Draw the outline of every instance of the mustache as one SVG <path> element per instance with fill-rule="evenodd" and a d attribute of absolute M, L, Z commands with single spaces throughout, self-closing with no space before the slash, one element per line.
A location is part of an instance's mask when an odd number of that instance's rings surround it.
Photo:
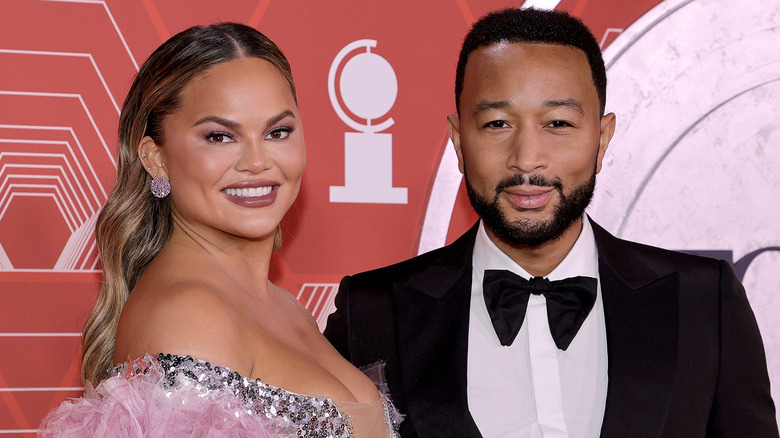
<path fill-rule="evenodd" d="M 545 187 L 555 187 L 562 195 L 563 183 L 558 179 L 549 179 L 537 174 L 526 175 L 518 173 L 506 178 L 498 183 L 496 187 L 496 197 L 498 197 L 501 192 L 508 187 L 517 186 L 527 184 L 532 186 Z"/>

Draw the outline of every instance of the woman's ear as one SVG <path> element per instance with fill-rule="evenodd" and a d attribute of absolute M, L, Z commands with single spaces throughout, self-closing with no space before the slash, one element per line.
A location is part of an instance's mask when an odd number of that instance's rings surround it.
<path fill-rule="evenodd" d="M 163 151 L 149 135 L 142 138 L 137 150 L 139 158 L 143 164 L 146 170 L 152 177 L 161 176 L 168 177 L 165 167 L 165 160 Z"/>

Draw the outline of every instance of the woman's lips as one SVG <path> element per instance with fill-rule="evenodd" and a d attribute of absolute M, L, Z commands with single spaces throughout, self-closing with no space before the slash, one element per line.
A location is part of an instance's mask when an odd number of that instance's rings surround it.
<path fill-rule="evenodd" d="M 264 207 L 273 204 L 276 199 L 278 184 L 271 182 L 245 182 L 236 184 L 221 190 L 225 194 L 227 199 L 236 204 L 245 207 L 251 208 Z"/>
<path fill-rule="evenodd" d="M 253 197 L 257 197 L 266 196 L 271 193 L 273 186 L 260 186 L 262 187 L 239 188 L 227 188 L 222 191 L 230 196 L 243 197 L 241 198 Z"/>

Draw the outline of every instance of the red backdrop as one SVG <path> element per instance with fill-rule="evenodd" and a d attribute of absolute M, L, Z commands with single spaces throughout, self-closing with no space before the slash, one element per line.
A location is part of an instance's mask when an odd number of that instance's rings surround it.
<path fill-rule="evenodd" d="M 341 276 L 385 265 L 416 255 L 437 169 L 447 145 L 445 115 L 454 111 L 453 91 L 454 73 L 460 43 L 474 20 L 492 9 L 520 6 L 521 2 L 504 0 L 367 1 L 363 0 L 320 1 L 236 0 L 228 2 L 181 0 L 3 0 L 0 4 L 0 228 L 0 433 L 24 435 L 34 432 L 44 414 L 67 397 L 78 396 L 82 384 L 79 378 L 80 331 L 101 280 L 93 236 L 94 218 L 111 187 L 115 171 L 116 130 L 119 109 L 139 64 L 165 39 L 192 25 L 235 20 L 255 26 L 281 46 L 292 64 L 307 141 L 308 163 L 300 196 L 283 222 L 284 247 L 275 257 L 271 279 L 298 297 L 322 323 Z M 382 132 L 392 136 L 392 186 L 407 189 L 406 204 L 330 202 L 330 186 L 345 186 L 345 132 L 355 132 L 338 117 L 328 95 L 328 73 L 338 52 L 349 43 L 362 39 L 376 40 L 375 52 L 391 65 L 399 87 L 393 107 L 379 121 L 392 117 L 394 124 Z M 555 6 L 582 18 L 605 48 L 660 0 L 562 0 Z M 473 223 L 475 216 L 460 190 L 446 232 L 448 243 Z"/>

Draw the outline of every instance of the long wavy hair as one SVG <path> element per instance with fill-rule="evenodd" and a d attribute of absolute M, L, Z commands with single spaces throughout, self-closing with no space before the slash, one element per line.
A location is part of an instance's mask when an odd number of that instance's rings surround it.
<path fill-rule="evenodd" d="M 249 57 L 261 58 L 275 66 L 286 80 L 296 101 L 296 92 L 289 63 L 278 47 L 260 32 L 248 26 L 235 23 L 221 23 L 205 27 L 198 26 L 187 29 L 172 37 L 152 53 L 136 75 L 121 111 L 118 132 L 118 163 L 115 183 L 98 218 L 96 226 L 96 239 L 103 270 L 103 278 L 98 298 L 83 330 L 82 378 L 95 384 L 105 379 L 113 361 L 116 333 L 120 315 L 129 294 L 147 265 L 162 249 L 171 234 L 172 226 L 170 198 L 157 199 L 149 191 L 151 179 L 137 155 L 137 149 L 143 137 L 149 136 L 158 144 L 164 144 L 164 120 L 179 108 L 181 91 L 195 78 L 222 62 Z M 277 227 L 274 240 L 274 248 L 279 248 L 281 235 Z"/>

